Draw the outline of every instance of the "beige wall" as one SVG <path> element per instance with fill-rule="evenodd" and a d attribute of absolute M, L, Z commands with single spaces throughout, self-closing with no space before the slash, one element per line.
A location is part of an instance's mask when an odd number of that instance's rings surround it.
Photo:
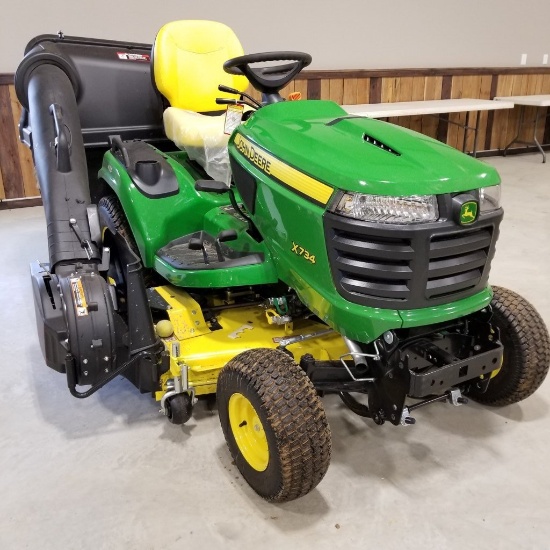
<path fill-rule="evenodd" d="M 527 66 L 540 66 L 545 53 L 550 53 L 550 0 L 542 0 L 387 0 L 374 2 L 367 0 L 281 0 L 249 2 L 210 0 L 159 0 L 155 2 L 138 0 L 18 0 L 0 0 L 0 72 L 14 72 L 28 39 L 39 34 L 54 33 L 61 29 L 66 34 L 152 43 L 157 29 L 171 19 L 212 19 L 224 22 L 235 30 L 247 52 L 287 49 L 304 50 L 314 55 L 313 69 L 372 68 L 518 66 L 522 52 L 528 54 Z"/>

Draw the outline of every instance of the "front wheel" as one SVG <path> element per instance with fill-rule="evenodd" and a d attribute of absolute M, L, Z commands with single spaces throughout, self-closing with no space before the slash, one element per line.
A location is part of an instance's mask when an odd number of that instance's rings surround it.
<path fill-rule="evenodd" d="M 266 500 L 277 502 L 289 501 L 307 494 L 322 480 L 329 466 L 331 453 L 331 437 L 324 409 L 313 385 L 302 369 L 285 353 L 271 349 L 256 349 L 241 353 L 229 362 L 220 373 L 217 388 L 218 407 L 221 425 L 230 451 L 240 472 L 251 487 Z"/>
<path fill-rule="evenodd" d="M 494 286 L 493 290 L 494 294 L 492 302 L 493 315 L 491 323 L 500 329 L 500 338 L 504 348 L 502 366 L 491 379 L 486 391 L 482 393 L 474 387 L 469 394 L 475 401 L 494 406 L 502 406 L 518 402 L 528 397 L 536 391 L 545 379 L 550 365 L 550 337 L 543 320 L 533 306 L 518 294 L 510 290 Z"/>
<path fill-rule="evenodd" d="M 171 423 L 179 425 L 184 424 L 191 418 L 193 406 L 193 402 L 191 396 L 187 393 L 183 393 L 174 395 L 166 400 L 165 407 L 165 413 L 168 419 Z"/>

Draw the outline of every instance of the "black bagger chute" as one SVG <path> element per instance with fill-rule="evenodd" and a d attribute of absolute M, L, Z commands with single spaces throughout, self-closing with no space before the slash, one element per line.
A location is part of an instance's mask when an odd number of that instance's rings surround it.
<path fill-rule="evenodd" d="M 96 178 L 103 155 L 110 145 L 110 136 L 118 135 L 125 139 L 139 138 L 155 142 L 163 140 L 162 117 L 163 105 L 150 77 L 150 46 L 146 45 L 60 36 L 41 35 L 30 42 L 15 77 L 15 88 L 23 109 L 20 124 L 20 139 L 31 148 L 45 212 L 48 237 L 49 263 L 32 263 L 31 268 L 39 337 L 46 362 L 53 369 L 66 373 L 70 390 L 76 397 L 87 397 L 122 372 L 142 391 L 158 390 L 160 346 L 155 335 L 142 277 L 140 260 L 130 252 L 122 252 L 127 289 L 134 299 L 125 316 L 117 312 L 115 293 L 100 272 L 102 249 L 96 202 L 106 189 Z M 78 391 L 76 386 L 90 386 L 86 391 Z M 125 243 L 117 236 L 122 251 Z"/>

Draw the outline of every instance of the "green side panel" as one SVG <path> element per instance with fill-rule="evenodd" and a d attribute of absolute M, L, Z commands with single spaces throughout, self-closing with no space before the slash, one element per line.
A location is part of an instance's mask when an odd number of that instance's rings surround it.
<path fill-rule="evenodd" d="M 445 322 L 460 318 L 480 310 L 489 305 L 492 299 L 492 291 L 490 287 L 475 295 L 452 303 L 430 308 L 424 308 L 413 310 L 389 310 L 366 307 L 348 302 L 339 296 L 329 304 L 320 296 L 314 296 L 315 291 L 304 286 L 302 295 L 307 303 L 311 302 L 326 307 L 323 311 L 319 312 L 321 317 L 325 314 L 324 320 L 343 335 L 351 339 L 365 343 L 369 343 L 388 330 L 403 328 L 409 328 Z"/>
<path fill-rule="evenodd" d="M 123 166 L 111 152 L 106 153 L 99 176 L 107 182 L 119 198 L 140 251 L 143 262 L 146 267 L 152 267 L 155 262 L 154 257 L 157 250 L 174 239 L 202 229 L 205 214 L 217 206 L 229 206 L 229 196 L 197 192 L 194 188 L 195 180 L 202 177 L 188 161 L 187 154 L 178 151 L 172 154 L 163 154 L 175 171 L 180 189 L 178 194 L 170 197 L 151 199 L 142 194 L 134 184 Z"/>
<path fill-rule="evenodd" d="M 159 257 L 155 257 L 154 267 L 156 271 L 172 284 L 176 286 L 191 288 L 221 288 L 237 286 L 244 286 L 275 283 L 277 279 L 270 276 L 269 268 L 262 264 L 256 264 L 247 266 L 235 267 L 224 269 L 202 270 L 195 271 L 187 270 L 179 270 L 172 267 Z"/>
<path fill-rule="evenodd" d="M 340 106 L 328 101 L 296 101 L 272 104 L 260 109 L 240 127 L 239 132 L 275 156 L 318 180 L 342 190 L 394 196 L 405 195 L 436 194 L 465 191 L 500 183 L 500 179 L 496 170 L 488 165 L 427 136 L 380 121 L 363 117 L 350 117 Z M 366 137 L 391 149 L 393 153 L 366 141 Z"/>
<path fill-rule="evenodd" d="M 399 312 L 403 320 L 403 328 L 407 328 L 449 321 L 455 319 L 465 316 L 480 310 L 489 305 L 492 299 L 493 293 L 491 288 L 489 286 L 481 292 L 467 298 L 431 308 L 424 308 L 413 310 L 402 310 Z"/>

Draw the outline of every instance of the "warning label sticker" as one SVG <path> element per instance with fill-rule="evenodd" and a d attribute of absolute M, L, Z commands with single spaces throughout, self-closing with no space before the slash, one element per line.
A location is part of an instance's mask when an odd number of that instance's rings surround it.
<path fill-rule="evenodd" d="M 77 316 L 84 316 L 88 315 L 88 307 L 84 292 L 82 283 L 80 278 L 71 278 L 70 283 Z"/>
<path fill-rule="evenodd" d="M 224 134 L 231 135 L 234 130 L 241 122 L 243 114 L 244 109 L 242 105 L 229 105 L 226 112 L 226 116 L 224 126 Z"/>
<path fill-rule="evenodd" d="M 119 59 L 128 61 L 132 61 L 149 62 L 150 60 L 150 55 L 132 52 L 116 52 Z"/>

